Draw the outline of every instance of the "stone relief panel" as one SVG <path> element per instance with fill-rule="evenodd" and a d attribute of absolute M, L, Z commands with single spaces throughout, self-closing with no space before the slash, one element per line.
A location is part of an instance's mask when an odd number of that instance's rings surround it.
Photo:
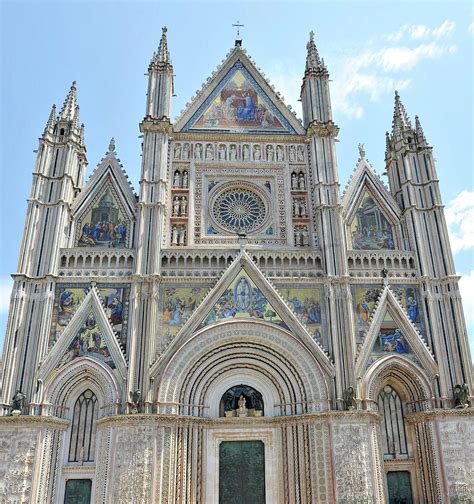
<path fill-rule="evenodd" d="M 31 502 L 30 493 L 31 492 L 33 468 L 35 457 L 37 438 L 37 432 L 33 431 L 29 431 L 24 428 L 20 430 L 16 429 L 3 429 L 0 438 L 0 502 L 3 504 L 27 504 Z"/>
<path fill-rule="evenodd" d="M 441 421 L 439 425 L 441 444 L 442 457 L 444 462 L 444 471 L 447 484 L 447 488 L 450 504 L 471 503 L 474 495 L 474 426 L 471 418 L 448 421 Z"/>
<path fill-rule="evenodd" d="M 374 486 L 372 480 L 370 438 L 369 426 L 365 424 L 352 423 L 350 424 L 337 424 L 333 426 L 333 447 L 335 472 L 336 502 L 340 504 L 372 504 L 378 501 L 374 498 Z"/>
<path fill-rule="evenodd" d="M 153 458 L 155 431 L 153 427 L 145 426 L 123 426 L 117 434 L 114 445 L 118 448 L 113 459 L 113 464 L 110 485 L 112 496 L 111 501 L 115 504 L 147 504 L 152 502 Z"/>

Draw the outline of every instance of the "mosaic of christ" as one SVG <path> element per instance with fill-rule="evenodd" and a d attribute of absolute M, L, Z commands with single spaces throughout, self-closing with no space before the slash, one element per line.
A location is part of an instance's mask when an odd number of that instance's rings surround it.
<path fill-rule="evenodd" d="M 205 111 L 196 122 L 193 127 L 199 129 L 249 129 L 282 130 L 287 131 L 278 118 L 269 108 L 263 97 L 259 95 L 251 83 L 240 70 L 237 70 L 210 104 Z"/>

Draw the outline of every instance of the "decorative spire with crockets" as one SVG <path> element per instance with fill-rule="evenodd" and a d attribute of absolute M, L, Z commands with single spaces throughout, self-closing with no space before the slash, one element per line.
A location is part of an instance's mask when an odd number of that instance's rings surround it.
<path fill-rule="evenodd" d="M 306 71 L 316 70 L 320 69 L 321 65 L 321 60 L 318 53 L 314 40 L 314 33 L 312 30 L 310 33 L 310 39 L 307 45 Z"/>
<path fill-rule="evenodd" d="M 77 97 L 76 90 L 77 92 L 76 85 L 76 81 L 73 82 L 64 103 L 60 113 L 60 120 L 73 120 L 76 113 L 76 108 L 77 104 L 76 101 Z"/>
<path fill-rule="evenodd" d="M 56 115 L 56 106 L 57 105 L 53 104 L 51 110 L 48 120 L 45 127 L 45 132 L 49 132 L 52 133 L 57 120 Z"/>
<path fill-rule="evenodd" d="M 159 44 L 158 50 L 153 56 L 151 63 L 161 65 L 171 65 L 170 55 L 168 49 L 166 32 L 167 34 L 167 28 L 165 25 L 162 29 L 162 35 Z"/>
<path fill-rule="evenodd" d="M 408 115 L 397 91 L 395 91 L 395 101 L 393 118 L 392 125 L 392 134 L 396 134 L 396 132 L 400 132 L 406 129 L 412 129 L 412 125 Z"/>

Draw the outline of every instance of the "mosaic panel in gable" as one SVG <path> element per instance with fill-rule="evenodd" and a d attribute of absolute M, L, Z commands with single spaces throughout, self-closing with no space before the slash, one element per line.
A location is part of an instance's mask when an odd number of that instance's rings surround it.
<path fill-rule="evenodd" d="M 328 349 L 327 337 L 324 333 L 323 329 L 325 317 L 321 299 L 321 288 L 310 288 L 289 286 L 277 285 L 277 289 L 284 299 L 290 304 L 298 319 L 307 329 L 311 336 L 326 349 Z"/>
<path fill-rule="evenodd" d="M 231 244 L 236 242 L 239 233 L 246 234 L 250 243 L 283 244 L 287 243 L 287 211 L 285 203 L 284 170 L 282 166 L 268 167 L 258 166 L 251 168 L 197 166 L 195 174 L 194 209 L 195 222 L 194 231 L 194 242 L 198 244 Z"/>
<path fill-rule="evenodd" d="M 351 288 L 353 297 L 354 315 L 354 319 L 356 331 L 356 343 L 359 350 L 364 340 L 365 334 L 368 328 L 370 317 L 372 316 L 375 305 L 382 292 L 382 287 L 375 285 L 353 285 Z M 409 318 L 413 324 L 422 335 L 425 335 L 424 314 L 423 316 L 422 304 L 418 288 L 414 286 L 404 285 L 392 285 L 390 288 L 400 303 L 407 313 Z"/>
<path fill-rule="evenodd" d="M 293 128 L 247 70 L 242 63 L 237 62 L 228 72 L 210 95 L 199 108 L 185 126 L 183 130 L 202 131 L 242 132 L 247 133 L 255 132 L 278 133 L 295 133 Z"/>
<path fill-rule="evenodd" d="M 189 318 L 208 291 L 211 285 L 201 284 L 187 287 L 179 285 L 163 285 L 160 297 L 160 305 L 161 321 L 163 338 L 162 345 L 168 344 L 179 331 L 182 326 Z"/>
<path fill-rule="evenodd" d="M 241 271 L 217 301 L 199 327 L 200 328 L 227 320 L 238 319 L 251 319 L 269 322 L 286 328 L 287 326 L 262 292 L 245 272 Z"/>
<path fill-rule="evenodd" d="M 91 312 L 78 332 L 71 342 L 61 360 L 60 365 L 64 364 L 82 356 L 86 356 L 100 361 L 108 365 L 111 369 L 115 369 L 116 367 L 111 356 L 105 340 L 98 327 L 94 314 Z"/>
<path fill-rule="evenodd" d="M 100 192 L 98 192 L 93 201 L 84 213 L 81 215 L 76 224 L 76 246 L 83 247 L 101 247 L 103 248 L 126 247 L 130 246 L 131 232 L 130 222 L 114 188 L 111 183 L 106 183 Z"/>
<path fill-rule="evenodd" d="M 354 216 L 350 224 L 350 236 L 353 250 L 370 250 L 395 249 L 395 244 L 394 231 L 392 225 L 385 215 L 374 200 L 369 191 L 365 190 Z"/>
<path fill-rule="evenodd" d="M 90 284 L 57 284 L 51 329 L 50 342 L 50 347 L 57 341 L 85 298 L 90 288 Z M 103 303 L 105 312 L 122 346 L 126 351 L 129 298 L 129 285 L 98 284 L 97 288 Z"/>

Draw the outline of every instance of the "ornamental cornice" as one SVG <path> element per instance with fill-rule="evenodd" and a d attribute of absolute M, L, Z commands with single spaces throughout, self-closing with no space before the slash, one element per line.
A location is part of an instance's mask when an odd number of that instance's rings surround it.
<path fill-rule="evenodd" d="M 202 132 L 174 132 L 172 140 L 174 141 L 209 142 L 252 143 L 253 144 L 261 142 L 278 144 L 276 143 L 297 143 L 304 144 L 308 143 L 308 139 L 305 135 L 291 134 L 280 134 L 238 133 L 220 133 L 214 132 L 210 133 Z"/>
<path fill-rule="evenodd" d="M 468 408 L 444 409 L 436 409 L 411 413 L 405 415 L 405 419 L 410 423 L 422 423 L 429 422 L 433 421 L 437 419 L 453 419 L 461 417 L 463 418 L 474 417 L 474 410 L 473 406 Z"/>
<path fill-rule="evenodd" d="M 146 116 L 139 126 L 141 134 L 147 132 L 161 133 L 170 135 L 173 134 L 173 125 L 169 119 L 154 119 L 150 116 Z"/>
<path fill-rule="evenodd" d="M 332 122 L 322 123 L 315 121 L 309 124 L 307 129 L 306 136 L 309 141 L 313 136 L 326 137 L 331 137 L 336 138 L 339 132 L 339 127 Z"/>
<path fill-rule="evenodd" d="M 217 418 L 197 417 L 179 415 L 161 414 L 135 414 L 119 415 L 103 417 L 97 421 L 98 427 L 135 426 L 140 426 L 153 424 L 157 426 L 161 426 L 184 427 L 188 426 L 205 428 L 223 427 L 236 428 L 242 426 L 262 426 L 271 425 L 275 426 L 282 425 L 337 421 L 338 423 L 368 421 L 372 423 L 379 423 L 381 420 L 381 416 L 377 411 L 363 410 L 350 410 L 346 411 L 328 411 L 286 416 L 270 417 L 221 417 Z"/>
<path fill-rule="evenodd" d="M 0 416 L 0 430 L 3 428 L 9 428 L 14 427 L 18 428 L 25 427 L 30 429 L 34 426 L 41 428 L 43 427 L 48 428 L 54 428 L 58 430 L 66 430 L 69 425 L 69 421 L 51 416 L 38 416 L 21 415 L 17 416 Z"/>

